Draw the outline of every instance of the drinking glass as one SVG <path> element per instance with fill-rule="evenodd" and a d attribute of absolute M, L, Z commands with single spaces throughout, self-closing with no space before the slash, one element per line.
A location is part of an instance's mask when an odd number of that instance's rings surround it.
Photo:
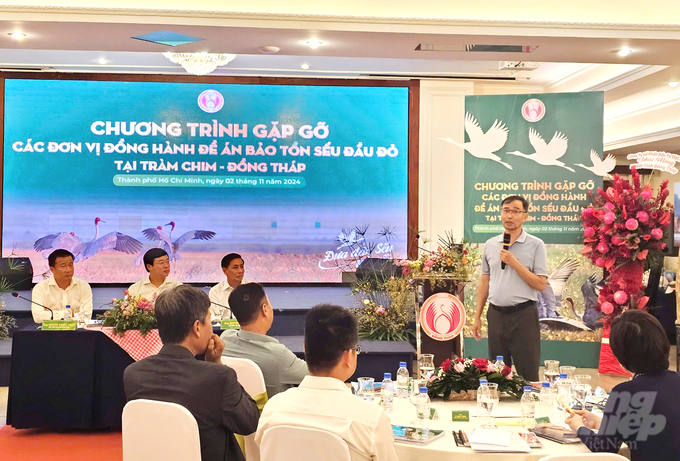
<path fill-rule="evenodd" d="M 481 427 L 487 429 L 497 429 L 496 425 L 492 423 L 491 418 L 494 408 L 498 405 L 500 397 L 498 390 L 498 384 L 494 383 L 490 383 L 486 386 L 482 386 L 480 390 L 481 394 L 479 398 L 479 403 L 483 415 L 484 421 Z"/>
<path fill-rule="evenodd" d="M 583 374 L 577 374 L 579 375 L 575 375 L 576 382 L 580 384 L 590 384 L 592 377 L 591 375 Z"/>
<path fill-rule="evenodd" d="M 374 378 L 370 377 L 359 377 L 358 380 L 358 385 L 357 396 L 367 401 L 372 402 L 375 394 L 374 385 Z"/>
<path fill-rule="evenodd" d="M 427 387 L 427 380 L 423 379 L 413 379 L 411 386 L 409 399 L 412 404 L 415 405 L 417 404 L 417 398 L 420 393 L 420 387 Z"/>
<path fill-rule="evenodd" d="M 559 365 L 559 361 L 553 360 L 545 360 L 544 377 L 544 381 L 549 382 L 552 388 L 555 384 L 555 380 L 559 377 L 560 372 Z"/>
<path fill-rule="evenodd" d="M 575 384 L 572 391 L 573 396 L 576 402 L 580 404 L 580 409 L 585 409 L 586 405 L 586 401 L 590 394 L 591 390 L 591 386 L 588 384 Z"/>
<path fill-rule="evenodd" d="M 563 410 L 565 409 L 565 405 L 570 407 L 573 401 L 572 397 L 572 391 L 574 384 L 574 380 L 566 378 L 558 381 L 557 386 L 557 395 L 558 409 Z"/>
<path fill-rule="evenodd" d="M 434 372 L 435 367 L 433 362 L 434 356 L 433 354 L 421 354 L 419 363 L 420 373 L 420 379 L 429 379 L 430 375 Z"/>
<path fill-rule="evenodd" d="M 570 366 L 561 366 L 560 365 L 559 370 L 561 374 L 567 374 L 567 379 L 574 380 L 575 380 L 575 373 L 576 367 Z"/>

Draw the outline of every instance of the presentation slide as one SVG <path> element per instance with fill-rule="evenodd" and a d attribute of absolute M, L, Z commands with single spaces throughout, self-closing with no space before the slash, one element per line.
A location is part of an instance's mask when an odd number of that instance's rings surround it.
<path fill-rule="evenodd" d="M 408 181 L 408 87 L 314 86 L 6 79 L 4 99 L 4 152 L 2 256 L 29 256 L 38 282 L 49 270 L 46 257 L 56 248 L 66 248 L 74 254 L 76 276 L 95 283 L 134 282 L 146 275 L 141 256 L 151 247 L 165 248 L 172 261 L 171 277 L 186 282 L 216 282 L 224 279 L 219 263 L 224 255 L 234 251 L 244 256 L 247 280 L 262 282 L 341 282 L 341 268 L 362 257 L 402 258 L 406 257 Z"/>

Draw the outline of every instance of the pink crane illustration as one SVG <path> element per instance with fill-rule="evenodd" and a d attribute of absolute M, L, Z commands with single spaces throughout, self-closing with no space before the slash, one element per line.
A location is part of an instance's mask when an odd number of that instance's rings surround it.
<path fill-rule="evenodd" d="M 128 254 L 132 254 L 140 251 L 142 247 L 142 243 L 131 236 L 117 232 L 111 232 L 99 238 L 99 222 L 105 223 L 106 222 L 97 216 L 94 221 L 95 229 L 95 237 L 89 242 L 83 242 L 74 232 L 62 232 L 45 236 L 37 240 L 34 244 L 34 250 L 39 251 L 61 248 L 66 249 L 73 253 L 75 258 L 74 262 L 83 261 L 91 258 L 99 252 L 110 250 L 122 252 Z"/>
<path fill-rule="evenodd" d="M 146 238 L 153 241 L 159 241 L 158 246 L 164 249 L 168 254 L 171 260 L 176 260 L 181 259 L 179 250 L 188 240 L 210 240 L 217 234 L 213 231 L 201 230 L 192 230 L 185 233 L 172 242 L 172 234 L 176 226 L 176 222 L 172 221 L 162 226 L 155 228 L 150 228 L 142 231 Z M 172 226 L 168 236 L 163 231 L 163 226 Z"/>

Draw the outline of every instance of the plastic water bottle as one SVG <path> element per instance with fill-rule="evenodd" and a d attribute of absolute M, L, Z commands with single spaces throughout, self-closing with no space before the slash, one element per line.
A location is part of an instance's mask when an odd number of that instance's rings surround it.
<path fill-rule="evenodd" d="M 420 392 L 417 398 L 416 403 L 417 418 L 418 426 L 417 431 L 421 439 L 425 440 L 429 438 L 430 412 L 430 400 L 427 391 L 427 387 L 420 387 Z"/>
<path fill-rule="evenodd" d="M 481 404 L 480 402 L 480 398 L 483 392 L 484 388 L 484 387 L 488 385 L 488 381 L 485 379 L 480 379 L 480 384 L 477 390 L 476 398 L 477 402 L 477 413 L 478 417 L 480 417 L 482 412 Z"/>
<path fill-rule="evenodd" d="M 409 399 L 409 394 L 408 383 L 410 375 L 407 366 L 407 362 L 400 362 L 400 366 L 396 374 L 397 378 L 397 394 L 398 398 L 403 399 Z"/>
<path fill-rule="evenodd" d="M 541 416 L 552 416 L 554 405 L 554 399 L 552 390 L 549 382 L 543 382 L 542 387 L 540 391 L 539 397 L 541 412 Z"/>
<path fill-rule="evenodd" d="M 495 367 L 496 365 L 496 371 L 499 373 L 501 373 L 505 365 L 503 356 L 497 356 L 496 358 L 496 362 Z"/>
<path fill-rule="evenodd" d="M 72 318 L 72 313 L 70 304 L 65 306 L 64 316 L 64 320 L 71 320 Z"/>
<path fill-rule="evenodd" d="M 386 413 L 392 413 L 393 409 L 394 384 L 391 378 L 391 373 L 384 373 L 384 378 L 381 385 L 381 399 L 383 408 Z"/>
<path fill-rule="evenodd" d="M 566 379 L 567 379 L 567 374 L 565 373 L 561 373 L 556 379 L 555 377 L 555 381 L 552 387 L 552 391 L 554 395 L 555 394 L 558 392 L 558 385 L 561 380 Z"/>
<path fill-rule="evenodd" d="M 524 392 L 521 398 L 521 408 L 522 426 L 526 428 L 533 427 L 535 422 L 536 400 L 536 396 L 533 395 L 531 386 L 524 386 Z"/>

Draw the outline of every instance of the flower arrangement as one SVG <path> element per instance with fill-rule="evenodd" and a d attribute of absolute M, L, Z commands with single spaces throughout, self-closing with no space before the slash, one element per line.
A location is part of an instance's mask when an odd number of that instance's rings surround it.
<path fill-rule="evenodd" d="M 123 297 L 118 299 L 114 298 L 111 301 L 114 307 L 99 317 L 103 319 L 102 325 L 108 327 L 113 327 L 113 332 L 122 336 L 126 330 L 139 330 L 142 335 L 144 335 L 157 327 L 157 322 L 155 316 L 155 304 L 156 296 L 149 300 L 141 296 L 132 297 L 126 289 Z"/>
<path fill-rule="evenodd" d="M 478 389 L 480 379 L 486 379 L 490 383 L 497 383 L 499 392 L 508 394 L 520 400 L 523 393 L 523 386 L 530 384 L 520 376 L 513 373 L 510 367 L 497 362 L 483 358 L 467 359 L 457 358 L 453 363 L 449 358 L 443 362 L 437 372 L 431 376 L 428 386 L 428 395 L 432 398 L 438 397 L 448 400 L 455 394 L 467 393 Z"/>
<path fill-rule="evenodd" d="M 361 296 L 358 307 L 352 311 L 357 315 L 359 338 L 374 340 L 399 341 L 406 340 L 411 336 L 415 336 L 415 331 L 407 328 L 409 323 L 415 319 L 415 295 L 414 290 L 404 278 L 391 278 L 376 285 L 376 280 L 368 280 L 358 281 L 353 288 L 353 293 Z"/>
<path fill-rule="evenodd" d="M 401 266 L 403 275 L 409 279 L 424 278 L 435 282 L 437 278 L 444 278 L 457 279 L 463 281 L 469 281 L 481 259 L 478 245 L 473 245 L 462 240 L 458 244 L 450 231 L 445 236 L 437 238 L 439 245 L 435 251 L 423 250 L 419 259 L 413 261 L 409 260 L 395 261 L 397 265 Z"/>
<path fill-rule="evenodd" d="M 645 263 L 649 265 L 659 256 L 666 245 L 663 240 L 670 223 L 673 206 L 665 201 L 669 194 L 667 180 L 662 183 L 659 193 L 655 198 L 650 184 L 642 188 L 640 182 L 640 176 L 635 167 L 631 167 L 633 184 L 615 175 L 613 181 L 613 185 L 605 190 L 598 188 L 597 194 L 590 194 L 593 204 L 584 209 L 581 216 L 584 227 L 584 247 L 581 252 L 597 266 L 608 270 L 609 274 L 605 280 L 605 285 L 600 292 L 596 308 L 605 314 L 605 324 L 615 317 L 629 308 L 643 308 L 649 299 L 643 294 L 642 275 Z"/>

